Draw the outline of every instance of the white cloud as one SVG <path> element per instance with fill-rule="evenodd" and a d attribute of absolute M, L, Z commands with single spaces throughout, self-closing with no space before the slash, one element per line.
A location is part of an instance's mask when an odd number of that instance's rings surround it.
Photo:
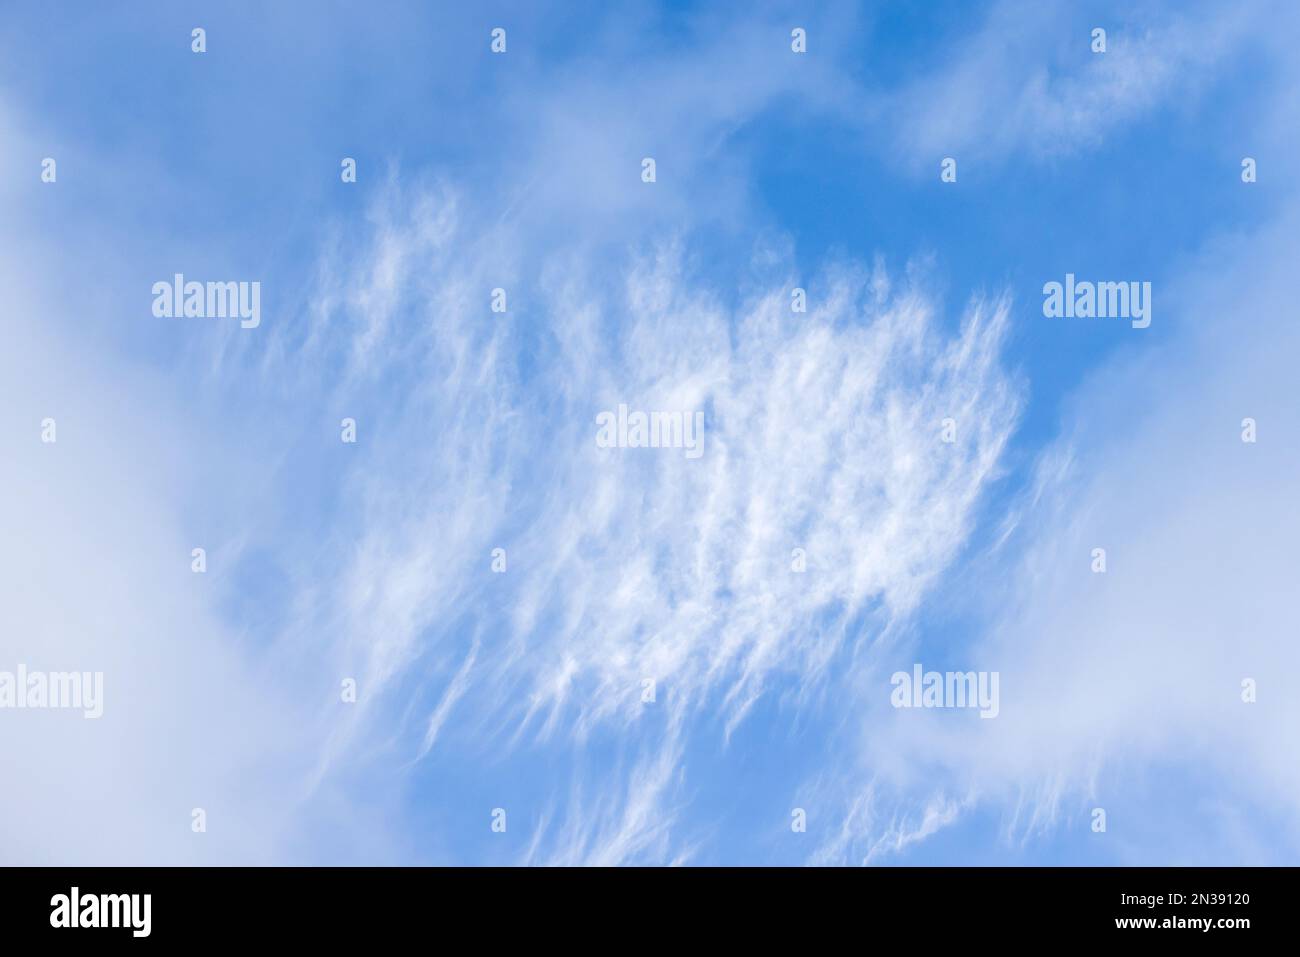
<path fill-rule="evenodd" d="M 846 267 L 812 281 L 808 314 L 790 311 L 791 280 L 773 272 L 765 289 L 733 306 L 686 274 L 678 244 L 595 268 L 569 251 L 555 251 L 510 289 L 511 312 L 489 313 L 490 260 L 446 194 L 384 199 L 363 255 L 336 269 L 328 303 L 310 314 L 330 332 L 302 329 L 279 353 L 316 363 L 310 350 L 362 338 L 367 348 L 347 351 L 334 405 L 369 409 L 359 460 L 345 476 L 356 543 L 330 553 L 332 583 L 322 582 L 316 631 L 336 641 L 333 654 L 356 665 L 368 703 L 328 753 L 340 756 L 369 718 L 388 722 L 393 701 L 372 714 L 370 707 L 421 675 L 454 672 L 425 721 L 424 752 L 461 723 L 518 748 L 581 743 L 598 730 L 636 725 L 643 679 L 654 678 L 666 722 L 656 745 L 629 757 L 623 804 L 587 835 L 562 806 L 563 833 L 538 857 L 611 861 L 671 852 L 646 802 L 667 811 L 682 780 L 670 759 L 715 715 L 730 729 L 763 694 L 813 695 L 837 652 L 869 643 L 909 614 L 961 545 L 1018 412 L 1016 390 L 997 360 L 1009 308 L 1004 301 L 974 301 L 956 331 L 945 331 L 922 284 L 893 289 L 883 271 Z M 622 403 L 633 409 L 706 411 L 705 455 L 692 460 L 679 450 L 599 449 L 595 415 Z M 490 572 L 489 554 L 497 546 L 510 556 L 505 575 Z M 807 550 L 808 572 L 791 571 L 794 548 Z M 943 419 L 956 420 L 956 442 L 940 439 Z M 400 312 L 373 309 L 376 287 Z M 473 630 L 476 650 L 465 658 L 465 629 Z"/>
<path fill-rule="evenodd" d="M 972 34 L 960 34 L 940 68 L 885 99 L 899 148 L 921 169 L 937 171 L 938 157 L 951 156 L 970 161 L 1001 160 L 1014 155 L 1036 159 L 1092 150 L 1110 133 L 1138 119 L 1158 105 L 1176 99 L 1185 106 L 1216 75 L 1223 60 L 1244 50 L 1249 39 L 1261 39 L 1253 28 L 1266 14 L 1247 5 L 1204 4 L 1146 21 L 1143 10 L 1120 9 L 1092 11 L 1092 20 L 1058 5 L 1006 0 L 993 8 L 983 25 Z M 1091 29 L 1096 26 L 1107 27 L 1107 52 L 1091 53 Z"/>
<path fill-rule="evenodd" d="M 500 203 L 394 173 L 359 234 L 335 233 L 300 316 L 269 321 L 258 337 L 225 336 L 210 357 L 212 390 L 243 390 L 263 404 L 220 434 L 235 492 L 210 510 L 232 520 L 229 557 L 260 543 L 289 569 L 288 626 L 259 650 L 204 599 L 162 586 L 194 540 L 182 489 L 200 449 L 164 410 L 184 388 L 162 379 L 145 400 L 102 401 L 124 371 L 116 359 L 85 362 L 45 392 L 40 379 L 86 348 L 64 340 L 5 366 L 12 434 L 22 434 L 54 398 L 70 404 L 57 473 L 38 444 L 19 454 L 2 516 L 13 539 L 38 543 L 4 567 L 19 654 L 104 655 L 129 681 L 131 708 L 93 740 L 45 727 L 16 750 L 19 773 L 51 784 L 4 797 L 5 820 L 32 821 L 41 841 L 15 844 L 22 859 L 183 860 L 194 853 L 187 809 L 206 801 L 239 830 L 203 852 L 227 860 L 284 858 L 292 834 L 336 813 L 367 839 L 362 858 L 390 858 L 381 808 L 347 800 L 348 788 L 376 763 L 411 769 L 466 741 L 504 755 L 551 758 L 574 779 L 553 793 L 523 859 L 559 863 L 689 862 L 703 841 L 687 824 L 694 741 L 731 735 L 765 697 L 806 705 L 831 689 L 840 714 L 867 714 L 859 760 L 826 787 L 850 812 L 816 860 L 880 860 L 941 832 L 981 800 L 1006 807 L 1012 837 L 1060 823 L 1083 794 L 1102 794 L 1118 769 L 1179 754 L 1189 726 L 1211 755 L 1203 765 L 1266 783 L 1259 801 L 1282 807 L 1296 792 L 1285 727 L 1297 717 L 1267 679 L 1295 667 L 1282 603 L 1295 524 L 1278 506 L 1288 492 L 1265 477 L 1295 473 L 1280 437 L 1295 419 L 1281 357 L 1294 353 L 1283 273 L 1240 271 L 1223 288 L 1256 290 L 1249 303 L 1224 295 L 1202 321 L 1250 307 L 1271 339 L 1212 338 L 1200 347 L 1194 388 L 1163 369 L 1108 374 L 1082 401 L 1100 406 L 1106 393 L 1143 396 L 1143 416 L 1085 414 L 1134 440 L 1082 435 L 1056 449 L 988 574 L 1025 588 L 973 652 L 1004 672 L 999 720 L 947 726 L 935 714 L 881 722 L 871 687 L 886 651 L 962 550 L 1019 411 L 1018 387 L 998 361 L 1010 304 L 976 299 L 953 330 L 923 280 L 895 289 L 884 270 L 850 266 L 803 278 L 773 254 L 740 289 L 703 282 L 689 230 L 674 244 L 661 227 L 744 212 L 743 176 L 743 153 L 716 149 L 752 118 L 792 94 L 844 111 L 859 97 L 830 92 L 834 57 L 772 71 L 767 49 L 787 35 L 760 24 L 699 43 L 691 56 L 632 66 L 604 88 L 592 84 L 608 63 L 577 63 L 551 96 L 518 102 L 520 142 L 499 151 L 508 170 Z M 1240 16 L 1111 35 L 1112 52 L 1060 75 L 1024 66 L 1017 52 L 1043 41 L 1043 23 L 1004 6 L 946 70 L 866 110 L 901 122 L 900 144 L 916 156 L 1046 154 L 1087 145 L 1180 90 L 1188 71 L 1240 49 Z M 706 411 L 705 456 L 596 448 L 595 415 L 624 401 L 634 408 Z M 121 824 L 110 833 L 100 810 L 78 817 L 84 768 L 111 782 L 99 806 Z M 1251 466 L 1232 441 L 1238 405 L 1263 422 Z M 1247 713 L 1234 697 L 1243 668 L 1263 675 L 1261 702 Z M 630 221 L 652 224 L 639 250 L 604 244 Z M 1102 538 L 1113 568 L 1103 581 L 1086 574 L 1086 549 Z M 317 511 L 265 532 L 280 513 L 325 488 Z M 136 558 L 70 572 L 69 555 L 114 555 L 128 547 Z M 658 155 L 662 180 L 649 193 L 635 180 L 641 155 Z M 584 760 L 588 742 L 625 736 L 609 763 Z M 358 677 L 359 704 L 342 710 L 334 698 L 340 675 Z M 343 448 L 332 430 L 343 415 L 358 418 L 360 442 Z M 645 677 L 658 682 L 653 723 L 639 697 Z M 810 289 L 810 312 L 790 313 L 791 286 Z M 490 313 L 489 290 L 507 287 L 511 311 Z M 510 554 L 505 576 L 489 571 L 494 547 Z M 105 623 L 137 638 L 108 648 Z M 807 549 L 807 573 L 790 571 L 794 547 Z M 957 420 L 956 444 L 938 438 L 945 417 Z M 1186 462 L 1191 477 L 1152 466 Z"/>
<path fill-rule="evenodd" d="M 108 864 L 272 862 L 284 850 L 278 835 L 294 811 L 293 771 L 304 699 L 255 666 L 215 607 L 226 553 L 213 549 L 207 575 L 190 572 L 190 548 L 205 543 L 184 520 L 185 489 L 204 482 L 201 462 L 187 458 L 185 437 L 160 378 L 135 370 L 129 395 L 118 376 L 80 346 L 43 327 L 39 318 L 67 307 L 31 295 L 23 252 L 11 249 L 2 267 L 13 336 L 24 348 L 0 350 L 0 427 L 6 437 L 5 467 L 0 474 L 0 600 L 5 622 L 0 642 L 0 670 L 102 671 L 103 717 L 90 721 L 73 712 L 0 710 L 0 743 L 5 755 L 5 787 L 0 790 L 0 844 L 6 864 Z M 191 810 L 199 806 L 208 813 L 208 833 L 191 832 Z M 56 442 L 41 443 L 41 421 L 54 418 Z M 249 799 L 279 793 L 280 802 Z"/>
<path fill-rule="evenodd" d="M 965 806 L 1000 812 L 1010 842 L 1059 832 L 1065 841 L 1105 840 L 1116 860 L 1140 845 L 1142 863 L 1276 863 L 1292 857 L 1300 843 L 1300 770 L 1293 745 L 1300 707 L 1290 676 L 1300 673 L 1294 607 L 1295 543 L 1300 537 L 1292 477 L 1300 471 L 1300 402 L 1292 385 L 1300 338 L 1289 318 L 1298 220 L 1293 203 L 1278 220 L 1229 252 L 1216 244 L 1162 291 L 1166 322 L 1177 328 L 1158 345 L 1100 368 L 1075 398 L 1068 433 L 1042 456 L 1041 481 L 1029 487 L 1015 530 L 970 573 L 982 586 L 986 631 L 965 652 L 971 667 L 1001 671 L 1001 713 L 995 721 L 963 721 L 946 712 L 889 712 L 887 670 L 862 679 L 880 692 L 863 728 L 858 778 L 891 798 L 853 833 L 826 842 L 819 859 L 842 859 L 857 849 L 887 842 L 892 828 L 881 820 L 939 805 L 953 792 L 970 795 Z M 1251 807 L 1260 819 L 1281 822 L 1270 842 L 1242 836 L 1242 821 L 1221 806 Z M 1147 836 L 1172 817 L 1186 821 L 1188 841 L 1146 846 Z M 1106 836 L 1092 835 L 1089 814 L 1094 805 L 1113 809 Z M 854 771 L 823 793 L 853 806 Z M 1241 442 L 1241 419 L 1260 422 L 1258 444 Z M 1241 682 L 1248 677 L 1259 683 L 1259 701 L 1243 703 Z M 1092 548 L 1106 548 L 1107 572 L 1092 572 Z M 1200 782 L 1194 796 L 1185 789 L 1188 778 Z"/>

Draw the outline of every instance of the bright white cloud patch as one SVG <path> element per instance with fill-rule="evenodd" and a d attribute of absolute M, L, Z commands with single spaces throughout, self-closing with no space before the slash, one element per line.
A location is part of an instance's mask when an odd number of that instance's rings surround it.
<path fill-rule="evenodd" d="M 911 611 L 963 542 L 1017 414 L 1017 395 L 997 359 L 1008 311 L 1005 301 L 975 301 L 959 323 L 942 323 L 922 284 L 893 288 L 881 268 L 834 270 L 811 284 L 809 311 L 792 312 L 790 279 L 733 305 L 685 276 L 678 246 L 613 264 L 622 280 L 611 284 L 570 254 L 553 254 L 510 290 L 506 313 L 490 312 L 491 270 L 474 228 L 459 223 L 453 198 L 447 193 L 386 198 L 361 257 L 338 269 L 300 344 L 283 348 L 298 363 L 317 349 L 336 349 L 343 376 L 332 403 L 360 410 L 365 437 L 343 483 L 357 511 L 355 543 L 337 553 L 325 617 L 341 658 L 358 667 L 372 703 L 432 661 L 443 664 L 450 683 L 436 695 L 423 733 L 426 748 L 467 722 L 524 749 L 533 738 L 582 740 L 601 725 L 635 722 L 648 678 L 669 722 L 626 786 L 629 806 L 676 779 L 664 758 L 717 719 L 731 728 L 760 695 L 778 690 L 812 695 L 837 651 L 868 646 Z M 703 453 L 696 459 L 675 448 L 599 448 L 597 414 L 619 407 L 704 413 Z M 663 826 L 652 815 L 627 812 L 610 831 L 619 847 L 644 847 L 626 831 Z M 489 554 L 500 546 L 509 558 L 504 575 L 492 573 Z M 620 855 L 589 848 L 594 860 Z"/>

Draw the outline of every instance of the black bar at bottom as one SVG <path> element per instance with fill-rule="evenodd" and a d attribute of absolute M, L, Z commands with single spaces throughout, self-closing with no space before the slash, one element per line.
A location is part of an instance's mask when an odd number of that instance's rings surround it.
<path fill-rule="evenodd" d="M 481 868 L 0 868 L 0 924 L 7 945 L 22 941 L 90 945 L 109 942 L 235 944 L 256 942 L 402 944 L 415 935 L 440 949 L 503 942 L 674 945 L 703 938 L 774 945 L 785 940 L 801 945 L 847 938 L 865 944 L 899 933 L 923 948 L 935 943 L 1113 939 L 1233 942 L 1292 937 L 1289 900 L 1296 873 L 1288 868 L 975 868 L 534 870 Z"/>

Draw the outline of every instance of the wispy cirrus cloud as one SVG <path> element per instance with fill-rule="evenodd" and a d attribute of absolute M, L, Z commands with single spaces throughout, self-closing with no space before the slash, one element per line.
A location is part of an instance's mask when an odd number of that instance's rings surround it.
<path fill-rule="evenodd" d="M 1254 344 L 1220 338 L 1146 374 L 1104 365 L 1061 441 L 1006 456 L 1030 390 L 1005 350 L 1025 340 L 1024 303 L 996 292 L 953 309 L 904 243 L 885 248 L 891 267 L 867 262 L 892 220 L 837 258 L 809 194 L 781 206 L 803 175 L 844 159 L 842 133 L 872 127 L 870 150 L 891 154 L 863 190 L 894 193 L 926 244 L 955 223 L 891 171 L 942 157 L 1040 160 L 1090 148 L 1221 80 L 1246 50 L 1285 51 L 1279 4 L 1112 12 L 1106 55 L 1087 53 L 1088 23 L 1062 5 L 998 4 L 961 34 L 921 27 L 918 62 L 869 84 L 874 25 L 844 7 L 809 20 L 809 54 L 792 54 L 785 10 L 663 13 L 590 8 L 582 33 L 540 11 L 512 18 L 509 59 L 488 54 L 482 14 L 410 6 L 382 23 L 312 20 L 312 70 L 284 71 L 283 37 L 301 35 L 297 15 L 219 13 L 224 48 L 178 78 L 175 99 L 139 96 L 146 151 L 102 152 L 120 125 L 112 105 L 50 83 L 74 121 L 33 96 L 43 123 L 0 163 L 16 208 L 9 280 L 26 350 L 0 361 L 17 436 L 56 398 L 73 411 L 62 473 L 23 446 L 3 518 L 14 538 L 47 544 L 9 562 L 12 617 L 41 638 L 51 595 L 86 599 L 59 621 L 78 656 L 100 651 L 147 682 L 174 681 L 107 724 L 109 747 L 142 773 L 108 791 L 132 854 L 90 821 L 59 847 L 94 846 L 95 860 L 316 860 L 604 863 L 734 862 L 801 803 L 817 831 L 772 857 L 826 863 L 900 860 L 992 817 L 1012 845 L 1068 831 L 1084 801 L 1138 802 L 1116 777 L 1149 766 L 1263 780 L 1252 806 L 1288 821 L 1287 700 L 1242 712 L 1223 676 L 1294 668 L 1285 647 L 1286 491 L 1197 437 L 1234 431 L 1222 410 L 1258 406 L 1272 476 L 1295 472 L 1277 437 L 1295 416 L 1276 384 L 1288 382 L 1283 266 L 1235 261 L 1196 316 L 1265 314 Z M 150 324 L 144 290 L 180 262 L 266 282 L 265 321 L 254 336 L 216 325 Z M 900 661 L 936 655 L 1003 671 L 1004 702 L 996 723 L 888 709 L 888 675 Z M 704 413 L 704 454 L 598 447 L 596 414 L 619 407 Z M 60 41 L 144 92 L 157 86 L 150 57 L 191 56 L 164 28 L 145 47 L 104 45 L 91 26 Z M 222 171 L 184 145 L 236 121 L 258 150 Z M 75 814 L 75 787 L 51 803 L 29 788 L 5 806 L 58 844 L 57 815 Z M 55 733 L 23 742 L 20 768 L 37 775 L 47 743 L 108 777 L 90 744 Z M 242 838 L 194 846 L 183 815 L 204 802 Z M 965 271 L 997 283 L 1011 247 L 991 233 Z M 1027 494 L 985 509 L 1005 469 L 1041 462 Z M 933 626 L 958 591 L 988 598 L 964 629 Z M 30 160 L 53 150 L 65 165 L 59 187 L 31 195 Z M 782 169 L 773 158 L 795 134 L 816 144 L 813 169 Z M 64 555 L 117 554 L 74 589 Z M 1204 544 L 1184 529 L 1207 528 L 1231 569 L 1187 560 Z M 1004 194 L 993 207 L 1038 224 L 1055 212 Z M 206 542 L 212 566 L 196 592 L 183 556 Z M 1087 572 L 1086 551 L 1102 538 L 1113 563 L 1104 581 Z M 104 115 L 114 128 L 74 144 L 75 117 Z M 1259 232 L 1254 248 L 1294 257 L 1285 232 Z M 1140 422 L 1104 400 L 1111 393 L 1143 397 Z M 159 161 L 152 127 L 187 124 Z M 343 152 L 360 155 L 360 183 L 336 181 Z M 115 416 L 132 428 L 118 445 L 75 437 L 112 434 Z M 508 840 L 485 827 L 498 805 L 511 816 Z M 44 845 L 20 843 L 18 857 L 63 859 Z M 1211 758 L 1178 748 L 1189 725 Z M 108 643 L 105 618 L 142 638 Z M 660 162 L 655 185 L 637 178 L 644 156 Z M 428 37 L 446 32 L 448 56 L 428 57 Z M 357 421 L 358 443 L 339 442 L 343 418 Z M 790 310 L 794 286 L 808 290 L 808 312 Z M 357 703 L 339 700 L 343 678 L 357 680 Z M 175 755 L 168 781 L 150 755 Z M 1207 803 L 1240 797 L 1205 785 Z M 1046 379 L 1064 364 L 1038 355 Z"/>
<path fill-rule="evenodd" d="M 1280 9 L 1271 4 L 1194 4 L 1174 10 L 1113 5 L 1084 12 L 1063 4 L 1003 0 L 990 8 L 978 28 L 951 39 L 952 55 L 884 99 L 899 150 L 918 168 L 934 170 L 939 156 L 1001 161 L 1016 155 L 1042 160 L 1091 150 L 1161 105 L 1176 100 L 1181 109 L 1222 74 L 1223 63 L 1265 40 L 1255 28 Z M 1106 30 L 1106 52 L 1093 53 L 1091 31 L 1096 27 Z"/>
<path fill-rule="evenodd" d="M 667 817 L 653 825 L 644 803 L 677 800 L 685 742 L 720 720 L 731 728 L 762 695 L 813 697 L 835 658 L 860 652 L 906 617 L 962 544 L 1017 416 L 1018 387 L 998 361 L 1008 303 L 973 300 L 957 329 L 945 329 L 921 278 L 895 288 L 882 267 L 841 266 L 811 281 L 807 313 L 791 311 L 795 277 L 769 261 L 767 284 L 736 301 L 688 276 L 682 240 L 595 269 L 573 250 L 547 255 L 509 289 L 506 314 L 489 311 L 492 262 L 450 191 L 405 195 L 397 185 L 377 205 L 360 255 L 324 270 L 332 279 L 297 331 L 286 328 L 273 381 L 293 381 L 298 362 L 342 371 L 325 404 L 357 413 L 363 437 L 339 482 L 354 510 L 315 590 L 313 631 L 332 638 L 338 667 L 357 671 L 367 704 L 357 711 L 360 732 L 372 707 L 387 718 L 424 675 L 453 673 L 426 717 L 422 753 L 463 728 L 510 749 L 580 747 L 593 735 L 642 723 L 644 682 L 653 680 L 664 725 L 637 743 L 625 774 L 623 811 L 587 835 L 562 800 L 554 812 L 567 821 L 551 856 L 613 861 L 662 849 Z M 702 458 L 666 450 L 598 448 L 595 415 L 621 404 L 637 409 L 702 410 L 706 423 Z M 505 573 L 490 568 L 494 548 L 506 551 Z M 796 549 L 806 556 L 806 571 L 795 571 Z M 949 418 L 955 441 L 942 439 Z"/>
<path fill-rule="evenodd" d="M 1287 385 L 1297 344 L 1287 313 L 1297 211 L 1294 184 L 1284 178 L 1271 186 L 1271 219 L 1250 230 L 1215 236 L 1181 262 L 1159 289 L 1165 319 L 1161 339 L 1100 365 L 1070 399 L 1059 435 L 1035 454 L 1033 474 L 1006 509 L 988 552 L 973 555 L 953 584 L 979 623 L 965 628 L 964 658 L 1001 671 L 1003 709 L 997 721 L 954 721 L 942 713 L 893 713 L 886 704 L 891 664 L 864 671 L 862 679 L 873 703 L 860 727 L 857 762 L 817 782 L 802 799 L 830 804 L 845 824 L 818 847 L 817 862 L 903 859 L 915 836 L 953 832 L 957 848 L 996 821 L 999 840 L 976 840 L 983 852 L 1060 841 L 1067 861 L 1099 859 L 1139 863 L 1282 863 L 1295 858 L 1297 778 L 1287 729 L 1295 723 L 1295 697 L 1285 685 L 1251 703 L 1243 699 L 1242 681 L 1295 672 L 1294 615 L 1287 600 L 1296 528 L 1280 476 L 1294 475 L 1296 400 Z M 1298 102 L 1288 60 L 1275 58 L 1264 64 L 1279 80 L 1260 101 L 1248 140 L 1263 155 L 1287 155 L 1294 147 Z M 1251 839 L 1241 822 L 1241 807 L 1269 822 L 1272 843 Z M 925 630 L 909 645 L 921 661 L 945 653 Z M 1268 441 L 1243 442 L 1243 420 L 1270 423 Z M 1093 808 L 1110 809 L 1109 830 L 1091 831 Z M 1106 573 L 1093 571 L 1095 548 L 1106 550 Z M 1171 840 L 1173 833 L 1195 833 L 1195 842 Z"/>

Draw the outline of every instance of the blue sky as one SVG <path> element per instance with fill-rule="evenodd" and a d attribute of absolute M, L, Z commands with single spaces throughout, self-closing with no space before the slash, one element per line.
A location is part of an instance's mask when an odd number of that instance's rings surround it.
<path fill-rule="evenodd" d="M 1297 448 L 1292 270 L 1296 257 L 1297 10 L 1264 0 L 1242 3 L 659 4 L 128 4 L 94 7 L 13 2 L 0 20 L 0 174 L 9 347 L 0 361 L 5 539 L 1 665 L 105 672 L 105 716 L 0 711 L 18 785 L 0 797 L 0 860 L 13 863 L 880 864 L 1294 864 L 1300 847 L 1294 590 Z M 597 447 L 595 415 L 618 406 L 705 412 L 705 454 Z M 913 667 L 1001 674 L 1000 715 L 890 707 L 890 674 Z M 151 286 L 180 272 L 193 279 L 261 282 L 261 323 L 153 316 Z M 1042 286 L 1064 278 L 1152 283 L 1154 321 L 1044 318 Z M 58 443 L 39 441 L 44 418 L 58 420 Z M 358 442 L 340 442 L 342 418 L 357 420 Z M 790 311 L 793 288 L 807 289 L 808 312 Z M 1241 181 L 1242 157 L 1257 160 L 1258 182 Z M 208 571 L 191 572 L 192 548 L 207 549 Z M 957 159 L 957 182 L 940 182 L 943 158 Z M 1243 418 L 1258 421 L 1258 442 L 1241 442 Z M 957 442 L 936 439 L 952 415 Z"/>

